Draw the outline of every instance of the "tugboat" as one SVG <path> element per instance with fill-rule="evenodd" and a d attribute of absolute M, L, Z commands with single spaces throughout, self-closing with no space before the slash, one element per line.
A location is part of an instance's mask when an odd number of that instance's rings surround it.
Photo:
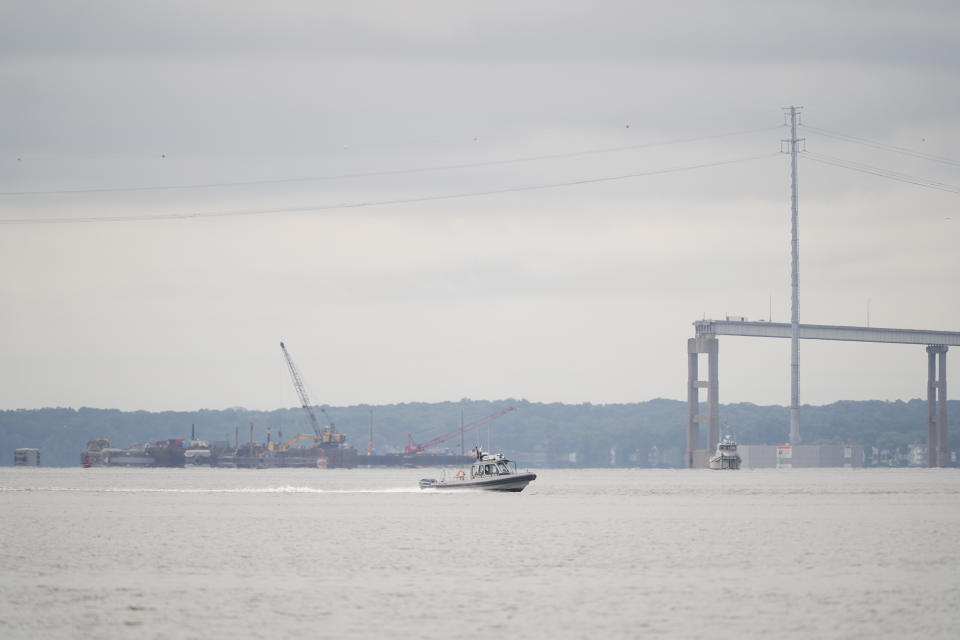
<path fill-rule="evenodd" d="M 528 471 L 522 472 L 517 472 L 515 463 L 507 458 L 502 454 L 487 454 L 477 448 L 475 453 L 476 457 L 472 464 L 469 476 L 462 470 L 458 471 L 453 479 L 447 479 L 445 475 L 440 479 L 421 479 L 419 483 L 420 489 L 461 489 L 520 492 L 531 482 L 537 478 L 536 474 Z"/>
<path fill-rule="evenodd" d="M 715 455 L 710 458 L 709 464 L 709 468 L 717 470 L 724 469 L 738 470 L 740 466 L 741 459 L 737 451 L 737 444 L 728 434 L 717 446 Z"/>
<path fill-rule="evenodd" d="M 191 467 L 202 466 L 212 466 L 212 453 L 210 443 L 206 441 L 191 439 L 190 443 L 184 452 L 185 466 Z"/>

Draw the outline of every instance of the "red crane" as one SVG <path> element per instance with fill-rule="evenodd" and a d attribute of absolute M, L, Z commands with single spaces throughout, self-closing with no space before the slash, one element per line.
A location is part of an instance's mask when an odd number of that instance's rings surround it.
<path fill-rule="evenodd" d="M 411 453 L 421 452 L 430 447 L 453 437 L 461 433 L 474 429 L 517 409 L 514 407 L 509 407 L 500 411 L 475 421 L 423 443 L 418 444 L 414 440 L 412 434 L 408 434 L 408 444 L 404 448 L 404 452 Z"/>

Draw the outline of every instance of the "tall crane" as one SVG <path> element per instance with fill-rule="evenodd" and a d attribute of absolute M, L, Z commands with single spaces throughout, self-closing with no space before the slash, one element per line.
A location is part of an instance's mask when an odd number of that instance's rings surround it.
<path fill-rule="evenodd" d="M 329 422 L 328 426 L 321 430 L 319 423 L 305 389 L 301 376 L 283 342 L 280 345 L 288 366 L 296 391 L 301 402 L 302 407 L 308 415 L 313 429 L 315 433 L 315 441 L 332 442 L 341 442 L 346 438 L 341 434 L 337 434 L 333 432 L 334 425 L 323 407 L 320 408 Z"/>
<path fill-rule="evenodd" d="M 494 420 L 516 409 L 515 407 L 509 407 L 500 411 L 475 421 L 423 443 L 419 444 L 414 441 L 412 434 L 408 434 L 408 445 L 404 446 L 404 451 L 408 453 L 414 453 L 421 452 L 430 447 L 453 437 L 459 434 L 476 428 Z"/>

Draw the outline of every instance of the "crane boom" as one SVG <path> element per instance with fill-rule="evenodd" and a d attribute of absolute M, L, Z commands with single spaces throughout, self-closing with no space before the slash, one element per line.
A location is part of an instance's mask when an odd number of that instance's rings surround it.
<path fill-rule="evenodd" d="M 313 410 L 300 375 L 294 363 L 283 342 L 280 345 L 286 360 L 296 391 L 301 402 L 302 408 L 307 412 L 313 429 L 318 438 L 322 435 L 319 423 Z"/>
<path fill-rule="evenodd" d="M 449 439 L 461 433 L 474 429 L 517 409 L 514 407 L 509 407 L 495 413 L 475 421 L 421 444 L 416 443 L 413 439 L 412 434 L 408 434 L 408 444 L 404 448 L 404 452 L 419 452 L 439 443 Z"/>

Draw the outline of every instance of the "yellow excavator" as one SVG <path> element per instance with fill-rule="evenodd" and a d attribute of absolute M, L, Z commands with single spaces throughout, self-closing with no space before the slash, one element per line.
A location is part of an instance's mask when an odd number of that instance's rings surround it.
<path fill-rule="evenodd" d="M 299 442 L 310 442 L 315 446 L 318 444 L 337 444 L 345 442 L 346 435 L 334 432 L 330 426 L 326 426 L 319 434 L 299 434 L 283 443 L 276 444 L 272 441 L 268 443 L 268 447 L 269 451 L 287 452 Z"/>

